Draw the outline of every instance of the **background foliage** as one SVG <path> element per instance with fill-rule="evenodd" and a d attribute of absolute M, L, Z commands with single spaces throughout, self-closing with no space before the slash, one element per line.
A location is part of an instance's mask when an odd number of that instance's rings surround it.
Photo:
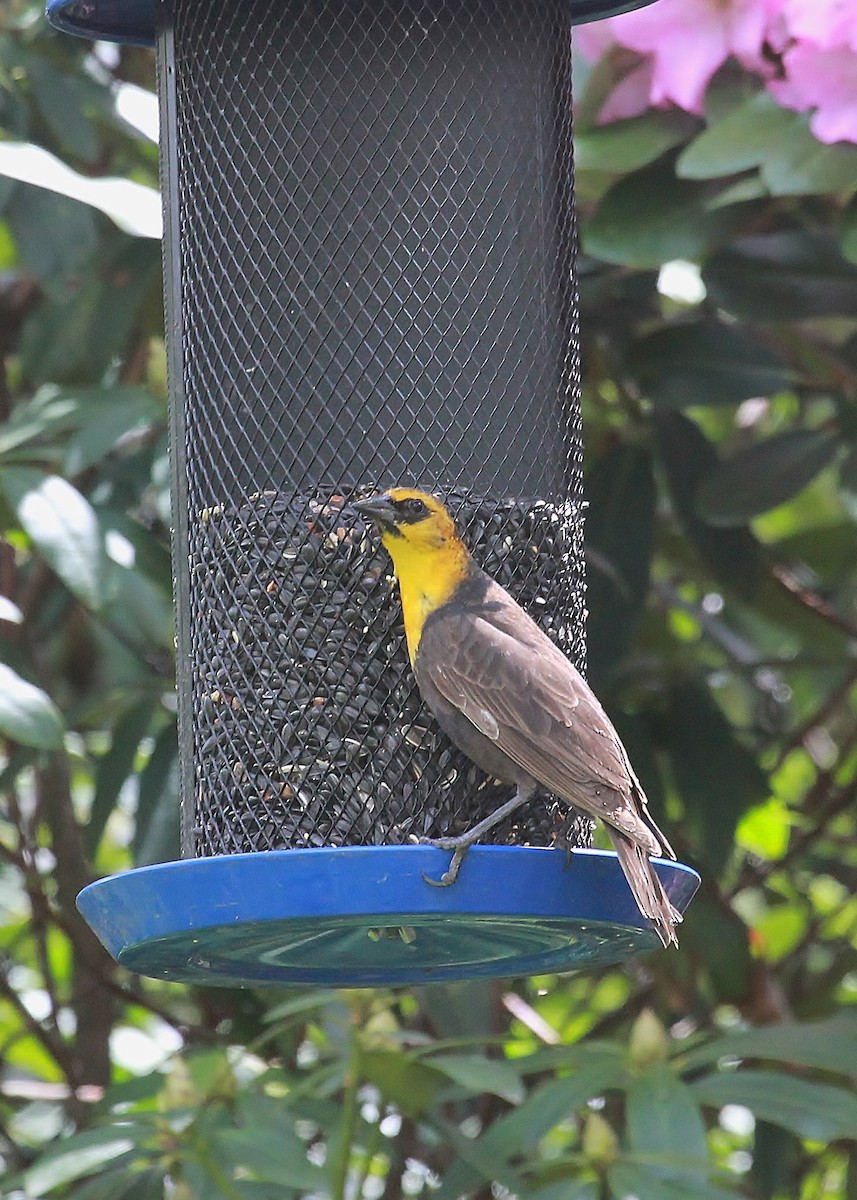
<path fill-rule="evenodd" d="M 815 142 L 806 116 L 779 109 L 754 74 L 727 60 L 707 87 L 703 116 L 666 108 L 605 125 L 595 121 L 624 67 L 611 52 L 580 82 L 577 144 L 589 501 L 589 629 L 592 681 L 611 711 L 681 857 L 701 869 L 705 882 L 682 929 L 682 950 L 587 974 L 388 992 L 237 992 L 181 988 L 136 978 L 112 965 L 74 911 L 76 890 L 100 874 L 177 855 L 176 770 L 159 244 L 91 203 L 0 176 L 0 734 L 0 907 L 0 1149 L 9 1197 L 272 1200 L 281 1197 L 517 1196 L 544 1200 L 857 1198 L 857 842 L 855 838 L 857 409 L 857 146 Z M 31 0 L 17 0 L 0 11 L 0 120 L 8 141 L 41 147 L 73 168 L 66 194 L 110 176 L 156 186 L 157 148 L 121 117 L 121 81 L 152 88 L 153 62 L 146 50 L 101 51 L 48 30 Z"/>

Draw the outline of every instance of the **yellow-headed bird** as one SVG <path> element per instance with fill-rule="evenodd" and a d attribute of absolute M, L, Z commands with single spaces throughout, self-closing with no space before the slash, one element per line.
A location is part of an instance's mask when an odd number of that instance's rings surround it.
<path fill-rule="evenodd" d="M 649 856 L 676 855 L 648 813 L 647 800 L 616 730 L 581 674 L 512 598 L 475 564 L 448 511 L 437 498 L 416 489 L 397 487 L 353 506 L 380 528 L 382 542 L 392 558 L 400 591 L 409 656 L 421 694 L 447 736 L 490 776 L 517 786 L 514 797 L 462 836 L 434 840 L 432 844 L 455 852 L 440 884 L 454 883 L 466 850 L 486 832 L 527 801 L 539 785 L 605 823 L 641 913 L 650 919 L 664 946 L 678 943 L 674 927 L 680 920 L 652 866 Z"/>

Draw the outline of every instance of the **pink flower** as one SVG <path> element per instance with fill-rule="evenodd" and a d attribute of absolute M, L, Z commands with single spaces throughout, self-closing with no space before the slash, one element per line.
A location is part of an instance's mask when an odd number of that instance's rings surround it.
<path fill-rule="evenodd" d="M 763 64 L 761 54 L 769 21 L 771 0 L 659 0 L 655 5 L 610 19 L 610 31 L 618 44 L 643 54 L 652 56 L 653 70 L 649 101 L 656 106 L 671 101 L 688 111 L 700 113 L 707 85 L 718 68 L 733 54 L 746 65 L 761 69 Z"/>
<path fill-rule="evenodd" d="M 594 62 L 615 44 L 615 38 L 612 33 L 610 20 L 599 20 L 576 26 L 573 31 L 573 41 L 575 46 L 587 60 Z"/>
<path fill-rule="evenodd" d="M 822 49 L 834 49 L 846 46 L 857 51 L 857 5 L 854 0 L 780 0 L 779 6 L 787 33 L 793 38 L 810 43 Z"/>
<path fill-rule="evenodd" d="M 857 58 L 851 48 L 840 46 L 828 49 L 798 41 L 785 52 L 783 59 L 786 75 L 785 79 L 768 83 L 769 90 L 783 106 L 803 112 L 814 108 L 810 123 L 811 131 L 820 142 L 831 143 L 845 140 L 857 143 Z"/>
<path fill-rule="evenodd" d="M 635 65 L 614 87 L 598 115 L 598 123 L 603 124 L 636 116 L 648 110 L 652 87 L 653 65 L 649 60 L 643 60 Z"/>

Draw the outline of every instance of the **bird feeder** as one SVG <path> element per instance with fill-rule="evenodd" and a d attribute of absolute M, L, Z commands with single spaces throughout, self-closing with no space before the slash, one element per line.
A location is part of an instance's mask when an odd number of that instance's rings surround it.
<path fill-rule="evenodd" d="M 157 44 L 165 234 L 165 289 L 170 377 L 183 859 L 101 880 L 83 891 L 79 906 L 110 951 L 130 969 L 163 978 L 214 984 L 307 983 L 358 986 L 556 971 L 615 960 L 656 945 L 612 854 L 590 850 L 591 823 L 545 795 L 468 853 L 457 884 L 440 890 L 422 877 L 441 874 L 450 857 L 422 840 L 463 832 L 498 805 L 499 788 L 447 742 L 420 701 L 408 664 L 389 562 L 349 504 L 382 486 L 410 482 L 444 494 L 481 566 L 507 587 L 581 669 L 584 664 L 583 516 L 572 158 L 571 24 L 637 6 L 596 0 L 173 0 L 49 0 L 48 15 L 60 28 L 98 38 Z M 661 863 L 657 869 L 675 906 L 685 908 L 699 881 L 685 866 Z"/>

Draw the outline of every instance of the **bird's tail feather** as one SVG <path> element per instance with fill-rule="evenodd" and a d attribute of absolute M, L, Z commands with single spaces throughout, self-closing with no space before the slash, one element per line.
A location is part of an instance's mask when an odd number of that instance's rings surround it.
<path fill-rule="evenodd" d="M 651 921 L 663 945 L 679 945 L 674 926 L 682 921 L 682 915 L 672 904 L 646 852 L 632 840 L 614 828 L 607 828 L 624 872 L 641 913 Z"/>

